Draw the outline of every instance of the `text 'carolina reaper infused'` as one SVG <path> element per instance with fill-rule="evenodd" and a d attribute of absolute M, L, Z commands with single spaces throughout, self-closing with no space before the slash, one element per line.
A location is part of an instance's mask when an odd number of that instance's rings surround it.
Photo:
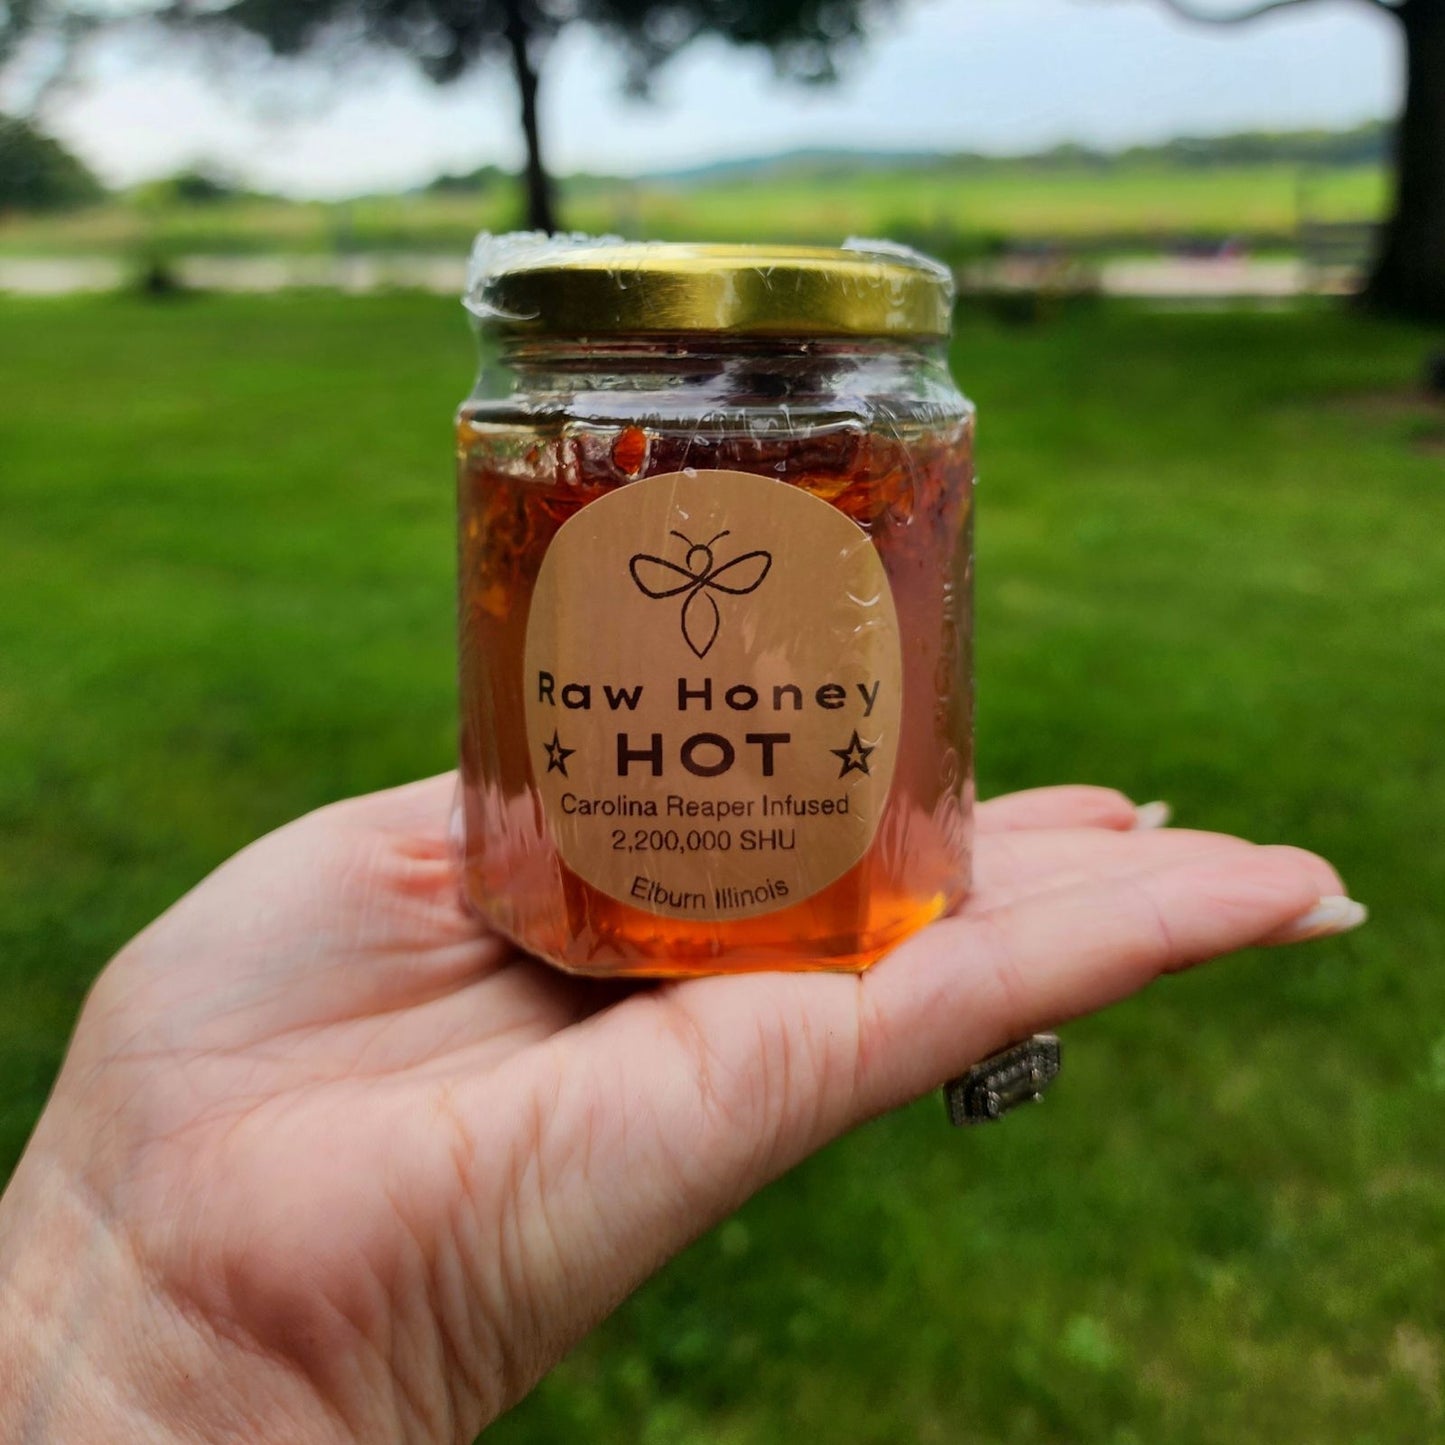
<path fill-rule="evenodd" d="M 971 572 L 973 414 L 945 364 L 953 289 L 946 270 L 914 254 L 861 242 L 838 250 L 482 237 L 466 299 L 482 326 L 485 362 L 479 387 L 459 412 L 462 840 L 468 901 L 523 948 L 571 970 L 606 975 L 677 975 L 757 969 L 858 969 L 961 901 L 968 886 L 972 779 Z"/>

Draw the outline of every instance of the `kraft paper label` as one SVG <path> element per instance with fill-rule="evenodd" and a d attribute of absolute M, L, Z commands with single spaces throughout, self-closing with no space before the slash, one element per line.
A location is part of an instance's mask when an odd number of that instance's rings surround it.
<path fill-rule="evenodd" d="M 722 470 L 671 473 L 627 485 L 582 508 L 559 529 L 540 567 L 528 621 L 524 665 L 528 747 L 541 808 L 563 862 L 611 898 L 659 915 L 705 920 L 742 919 L 799 903 L 837 879 L 860 859 L 873 841 L 893 776 L 901 716 L 901 645 L 893 597 L 878 554 L 863 528 L 828 503 L 792 485 L 759 476 Z"/>

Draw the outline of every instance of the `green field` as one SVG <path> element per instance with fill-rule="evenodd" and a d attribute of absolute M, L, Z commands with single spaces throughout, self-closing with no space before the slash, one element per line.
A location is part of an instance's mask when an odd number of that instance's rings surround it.
<path fill-rule="evenodd" d="M 1192 168 L 1142 161 L 1097 167 L 997 163 L 918 170 L 865 169 L 849 174 L 780 175 L 696 184 L 580 182 L 563 186 L 563 222 L 579 229 L 666 238 L 836 241 L 849 234 L 902 235 L 965 248 L 1003 237 L 1051 237 L 1110 245 L 1153 244 L 1159 237 L 1240 235 L 1273 245 L 1289 245 L 1302 214 L 1317 222 L 1362 222 L 1378 218 L 1386 201 L 1386 177 L 1375 166 L 1304 168 L 1280 163 Z M 516 194 L 507 186 L 474 196 L 426 195 L 375 198 L 337 204 L 242 201 L 156 208 L 119 199 L 95 210 L 54 217 L 0 219 L 0 255 L 416 249 L 462 251 L 479 228 L 506 229 L 517 223 Z"/>
<path fill-rule="evenodd" d="M 1172 800 L 1183 822 L 1305 844 L 1332 857 L 1375 918 L 1361 934 L 1291 952 L 1235 958 L 1066 1031 L 1067 1075 L 1047 1104 L 989 1132 L 951 1134 L 934 1099 L 861 1131 L 776 1185 L 664 1272 L 489 1437 L 504 1442 L 748 1445 L 813 1439 L 835 1445 L 1402 1445 L 1445 1434 L 1445 855 L 1442 851 L 1445 616 L 1445 414 L 1413 397 L 1426 336 L 1329 312 L 1163 316 L 1099 308 L 1026 330 L 966 320 L 956 346 L 957 371 L 982 408 L 979 652 L 982 791 L 1085 778 Z M 298 296 L 0 303 L 0 1149 L 7 1169 L 38 1112 L 87 982 L 118 944 L 233 848 L 313 804 L 446 767 L 453 734 L 451 412 L 472 374 L 472 346 L 455 305 L 411 296 Z"/>

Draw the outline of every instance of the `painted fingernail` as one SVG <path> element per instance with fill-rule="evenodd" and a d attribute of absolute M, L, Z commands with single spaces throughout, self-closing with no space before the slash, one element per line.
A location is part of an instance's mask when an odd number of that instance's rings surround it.
<path fill-rule="evenodd" d="M 1173 809 L 1166 801 L 1156 800 L 1137 806 L 1133 827 L 1134 831 L 1150 830 L 1166 827 L 1173 818 Z"/>
<path fill-rule="evenodd" d="M 1366 906 L 1345 896 L 1327 896 L 1321 898 L 1315 907 L 1289 924 L 1276 935 L 1277 941 L 1284 943 L 1299 942 L 1342 934 L 1358 928 L 1367 921 L 1369 915 Z"/>

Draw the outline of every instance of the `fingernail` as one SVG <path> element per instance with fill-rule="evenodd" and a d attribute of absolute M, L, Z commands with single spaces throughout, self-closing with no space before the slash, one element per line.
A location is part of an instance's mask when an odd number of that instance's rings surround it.
<path fill-rule="evenodd" d="M 1345 896 L 1327 896 L 1321 898 L 1315 907 L 1279 931 L 1276 937 L 1279 942 L 1288 943 L 1299 942 L 1342 934 L 1358 928 L 1367 921 L 1369 915 L 1366 906 Z"/>
<path fill-rule="evenodd" d="M 1137 806 L 1133 828 L 1137 831 L 1156 829 L 1166 827 L 1173 818 L 1173 809 L 1166 801 L 1156 800 Z"/>

